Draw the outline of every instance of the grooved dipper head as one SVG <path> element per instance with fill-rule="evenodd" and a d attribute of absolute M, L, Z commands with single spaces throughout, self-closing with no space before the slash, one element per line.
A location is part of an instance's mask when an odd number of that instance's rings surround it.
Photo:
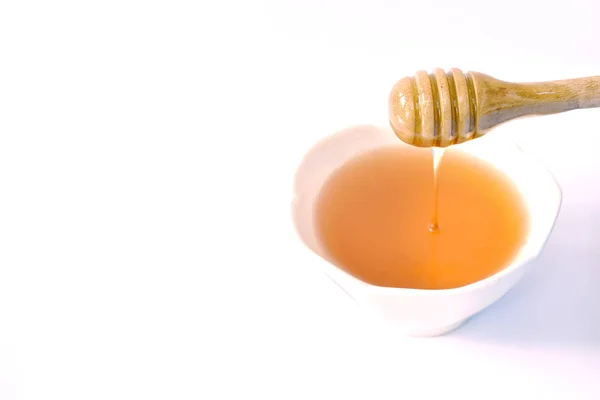
<path fill-rule="evenodd" d="M 429 74 L 424 71 L 418 71 L 414 77 L 405 77 L 398 81 L 392 88 L 389 99 L 389 119 L 392 129 L 399 138 L 406 143 L 421 147 L 445 147 L 472 139 L 475 135 L 476 129 L 476 106 L 475 91 L 471 75 L 466 75 L 457 69 L 452 69 L 447 73 L 438 68 Z"/>

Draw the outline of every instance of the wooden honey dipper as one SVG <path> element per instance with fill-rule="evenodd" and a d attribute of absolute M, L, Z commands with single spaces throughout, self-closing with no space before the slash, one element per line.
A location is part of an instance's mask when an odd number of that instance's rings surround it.
<path fill-rule="evenodd" d="M 397 136 L 406 143 L 421 147 L 444 147 L 474 139 L 483 135 L 495 126 L 516 118 L 528 116 L 553 114 L 576 109 L 600 107 L 600 76 L 535 83 L 514 83 L 502 81 L 478 72 L 463 73 L 460 69 L 450 69 L 448 73 L 438 68 L 430 74 L 424 71 L 417 72 L 414 77 L 406 77 L 398 81 L 392 88 L 389 99 L 389 118 L 392 128 Z"/>

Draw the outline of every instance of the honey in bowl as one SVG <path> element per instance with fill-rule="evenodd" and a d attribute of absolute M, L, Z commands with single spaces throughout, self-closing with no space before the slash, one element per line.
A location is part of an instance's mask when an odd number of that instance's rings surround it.
<path fill-rule="evenodd" d="M 507 176 L 484 161 L 459 150 L 450 149 L 446 151 L 436 171 L 437 193 L 435 193 L 432 154 L 431 150 L 409 146 L 392 146 L 375 149 L 351 159 L 331 174 L 320 191 L 315 207 L 315 223 L 319 241 L 330 261 L 353 276 L 369 284 L 386 287 L 424 289 L 449 289 L 464 286 L 489 277 L 509 265 L 526 239 L 528 232 L 528 212 L 516 187 Z M 430 229 L 434 218 L 437 223 L 436 229 Z"/>

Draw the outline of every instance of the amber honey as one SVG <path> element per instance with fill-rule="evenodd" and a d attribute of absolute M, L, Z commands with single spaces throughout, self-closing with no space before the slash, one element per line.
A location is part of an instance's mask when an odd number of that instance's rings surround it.
<path fill-rule="evenodd" d="M 352 275 L 370 284 L 388 287 L 428 289 L 446 289 L 459 287 L 481 280 L 505 268 L 512 260 L 524 242 L 528 232 L 528 215 L 518 190 L 508 177 L 484 161 L 455 149 L 446 150 L 436 172 L 437 192 L 435 196 L 432 154 L 431 150 L 407 146 L 397 146 L 374 150 L 349 161 L 331 175 L 321 190 L 315 209 L 318 236 L 327 256 L 332 262 Z M 435 218 L 438 229 L 430 230 Z"/>

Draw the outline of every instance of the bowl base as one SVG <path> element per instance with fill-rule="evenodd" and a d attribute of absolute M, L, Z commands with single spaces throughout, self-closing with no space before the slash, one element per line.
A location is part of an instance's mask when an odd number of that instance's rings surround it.
<path fill-rule="evenodd" d="M 407 334 L 412 337 L 429 337 L 440 336 L 448 333 L 455 330 L 465 323 L 469 319 L 467 318 L 462 320 L 461 320 L 452 324 L 440 327 L 433 328 L 422 330 L 409 331 Z"/>

